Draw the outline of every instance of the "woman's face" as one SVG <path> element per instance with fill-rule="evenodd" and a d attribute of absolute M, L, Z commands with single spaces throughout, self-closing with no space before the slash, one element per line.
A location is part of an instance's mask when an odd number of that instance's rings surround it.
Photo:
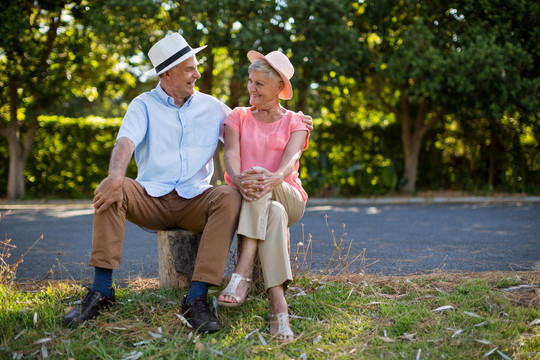
<path fill-rule="evenodd" d="M 257 107 L 265 107 L 265 105 L 273 105 L 277 102 L 279 102 L 278 96 L 284 86 L 281 81 L 277 81 L 264 72 L 260 71 L 250 71 L 248 81 L 248 90 L 250 98 L 250 105 Z"/>

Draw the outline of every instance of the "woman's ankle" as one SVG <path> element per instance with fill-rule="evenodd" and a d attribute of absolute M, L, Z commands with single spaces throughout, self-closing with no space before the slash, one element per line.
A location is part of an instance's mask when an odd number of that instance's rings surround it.
<path fill-rule="evenodd" d="M 270 309 L 271 313 L 275 314 L 282 313 L 288 313 L 288 305 L 285 296 L 284 291 L 282 286 L 277 286 L 268 289 L 269 295 L 270 305 Z"/>

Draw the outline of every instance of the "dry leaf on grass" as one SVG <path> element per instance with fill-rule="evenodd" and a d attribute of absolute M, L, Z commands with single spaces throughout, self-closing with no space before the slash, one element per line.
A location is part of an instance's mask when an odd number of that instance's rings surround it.
<path fill-rule="evenodd" d="M 264 347 L 265 345 L 266 347 L 267 343 L 260 333 L 258 331 L 257 334 L 259 338 L 259 340 Z"/>
<path fill-rule="evenodd" d="M 257 332 L 258 332 L 258 329 L 252 331 L 246 335 L 245 336 L 244 338 L 247 339 L 252 335 Z"/>
<path fill-rule="evenodd" d="M 42 344 L 48 342 L 52 340 L 52 338 L 44 338 L 40 339 L 34 342 L 34 344 Z"/>
<path fill-rule="evenodd" d="M 48 356 L 48 352 L 45 344 L 43 343 L 41 347 L 42 359 L 46 359 L 50 356 Z"/>
<path fill-rule="evenodd" d="M 415 338 L 417 334 L 418 333 L 408 334 L 405 333 L 404 335 L 400 336 L 398 336 L 398 338 L 407 340 L 411 341 L 415 340 Z"/>
<path fill-rule="evenodd" d="M 490 341 L 481 339 L 474 339 L 474 341 L 485 345 L 491 345 L 492 343 Z"/>
<path fill-rule="evenodd" d="M 179 318 L 181 322 L 189 328 L 191 329 L 192 327 L 190 324 L 182 315 L 175 313 L 175 315 Z"/>
<path fill-rule="evenodd" d="M 445 305 L 447 306 L 442 306 L 437 308 L 432 311 L 434 312 L 439 312 L 448 310 L 452 310 L 455 308 L 451 305 Z"/>
<path fill-rule="evenodd" d="M 488 357 L 498 349 L 498 347 L 495 347 L 495 348 L 489 351 L 485 354 L 484 353 L 483 358 L 487 358 Z"/>
<path fill-rule="evenodd" d="M 487 325 L 493 323 L 493 320 L 488 320 L 490 321 L 485 321 L 474 325 L 474 327 L 479 327 Z"/>
<path fill-rule="evenodd" d="M 465 314 L 472 317 L 480 318 L 480 316 L 474 313 L 466 311 L 464 311 L 464 315 Z"/>
<path fill-rule="evenodd" d="M 503 289 L 503 291 L 510 292 L 534 292 L 537 287 L 538 289 L 538 286 L 536 285 L 524 284 L 525 285 L 520 285 L 507 288 Z"/>
<path fill-rule="evenodd" d="M 385 336 L 379 336 L 379 340 L 380 339 L 385 342 L 387 343 L 391 343 L 396 341 L 396 340 L 389 338 Z"/>
<path fill-rule="evenodd" d="M 143 353 L 135 350 L 136 351 L 131 352 L 127 354 L 126 355 L 122 360 L 136 360 L 142 357 L 143 355 Z"/>

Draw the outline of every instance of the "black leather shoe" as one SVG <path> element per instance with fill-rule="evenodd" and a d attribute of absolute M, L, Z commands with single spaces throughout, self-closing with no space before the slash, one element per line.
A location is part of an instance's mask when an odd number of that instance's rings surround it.
<path fill-rule="evenodd" d="M 201 332 L 215 332 L 221 330 L 222 328 L 217 318 L 212 313 L 208 304 L 205 296 L 192 298 L 189 302 L 186 303 L 186 296 L 182 303 L 182 314 L 194 329 Z"/>
<path fill-rule="evenodd" d="M 83 300 L 63 317 L 62 321 L 65 326 L 77 326 L 85 322 L 94 318 L 98 315 L 100 310 L 106 309 L 115 304 L 115 298 L 114 289 L 113 287 L 111 297 L 107 297 L 99 292 L 89 289 L 89 291 Z"/>

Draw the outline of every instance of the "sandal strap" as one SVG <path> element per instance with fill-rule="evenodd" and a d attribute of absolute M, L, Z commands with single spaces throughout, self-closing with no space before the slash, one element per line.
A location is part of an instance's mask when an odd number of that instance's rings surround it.
<path fill-rule="evenodd" d="M 275 336 L 294 336 L 294 334 L 291 329 L 289 325 L 287 320 L 289 319 L 288 313 L 282 313 L 274 314 L 270 313 L 270 318 L 273 319 L 273 318 L 277 318 L 278 322 L 278 331 Z"/>
<path fill-rule="evenodd" d="M 233 298 L 238 302 L 242 301 L 242 297 L 238 296 L 237 293 L 237 288 L 239 284 L 242 280 L 247 282 L 249 283 L 253 282 L 251 278 L 245 278 L 240 275 L 241 274 L 234 273 L 231 275 L 231 279 L 229 283 L 225 289 L 221 292 L 221 295 L 229 296 Z"/>

